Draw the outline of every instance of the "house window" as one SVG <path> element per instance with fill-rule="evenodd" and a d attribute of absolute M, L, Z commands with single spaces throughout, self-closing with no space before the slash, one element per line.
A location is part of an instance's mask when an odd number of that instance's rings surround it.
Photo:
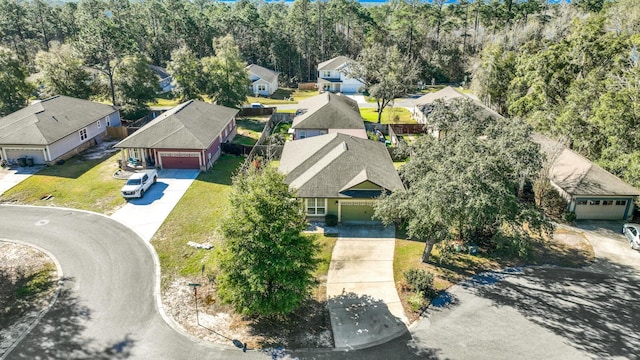
<path fill-rule="evenodd" d="M 324 70 L 322 74 L 323 74 L 322 77 L 325 78 L 331 78 L 331 71 Z"/>
<path fill-rule="evenodd" d="M 84 128 L 79 131 L 80 139 L 82 141 L 86 140 L 88 136 L 87 135 L 87 130 L 88 129 Z"/>
<path fill-rule="evenodd" d="M 99 119 L 96 124 L 97 124 L 97 128 L 101 128 L 101 122 Z"/>
<path fill-rule="evenodd" d="M 327 130 L 319 130 L 319 134 L 322 135 L 323 135 L 327 134 Z"/>
<path fill-rule="evenodd" d="M 257 89 L 258 87 L 258 91 L 266 91 L 266 85 L 262 84 L 258 84 Z"/>
<path fill-rule="evenodd" d="M 626 200 L 616 200 L 615 205 L 620 206 L 626 206 L 627 202 Z"/>
<path fill-rule="evenodd" d="M 110 121 L 110 117 L 108 116 L 105 117 L 105 122 L 106 126 L 111 126 L 110 123 L 111 125 Z"/>
<path fill-rule="evenodd" d="M 577 205 L 587 205 L 587 200 L 577 200 Z"/>
<path fill-rule="evenodd" d="M 305 139 L 306 137 L 306 131 L 304 130 L 300 130 L 299 133 L 299 139 Z"/>
<path fill-rule="evenodd" d="M 589 205 L 600 205 L 600 200 L 589 200 Z"/>
<path fill-rule="evenodd" d="M 306 211 L 307 215 L 325 215 L 326 213 L 326 199 L 322 198 L 309 198 L 304 200 L 306 200 Z"/>
<path fill-rule="evenodd" d="M 606 206 L 613 205 L 613 200 L 603 200 L 602 203 L 602 205 Z"/>

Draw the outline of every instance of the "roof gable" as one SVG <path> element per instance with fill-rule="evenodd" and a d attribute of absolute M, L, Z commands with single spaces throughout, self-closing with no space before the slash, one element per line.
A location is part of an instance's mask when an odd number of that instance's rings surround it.
<path fill-rule="evenodd" d="M 338 56 L 336 57 L 318 64 L 318 68 L 317 66 L 318 71 L 329 70 L 339 70 L 344 67 L 344 66 L 354 62 L 355 61 L 345 56 Z"/>
<path fill-rule="evenodd" d="M 335 133 L 285 143 L 282 155 L 279 170 L 287 175 L 285 180 L 291 188 L 296 189 L 299 197 L 352 197 L 354 192 L 346 193 L 359 185 L 367 182 L 377 185 L 386 190 L 395 190 L 402 189 L 403 185 L 395 168 L 388 152 L 383 144 L 366 139 Z"/>
<path fill-rule="evenodd" d="M 237 114 L 238 110 L 218 105 L 210 104 L 197 100 L 190 100 L 162 114 L 119 143 L 114 147 L 123 148 L 157 148 L 180 149 L 207 149 L 233 117 Z"/>
<path fill-rule="evenodd" d="M 251 64 L 246 67 L 246 69 L 249 73 L 254 75 L 258 77 L 259 78 L 263 79 L 269 83 L 271 83 L 277 79 L 278 77 L 278 73 L 269 69 L 259 66 L 260 65 Z"/>
<path fill-rule="evenodd" d="M 298 114 L 294 117 L 292 129 L 365 129 L 364 122 L 362 119 L 357 102 L 348 97 L 327 92 L 299 102 Z"/>
<path fill-rule="evenodd" d="M 53 143 L 118 111 L 115 107 L 86 100 L 59 95 L 32 104 L 0 119 L 0 144 L 48 145 Z"/>
<path fill-rule="evenodd" d="M 635 188 L 614 175 L 608 172 L 593 162 L 569 149 L 560 143 L 540 134 L 533 134 L 532 140 L 541 145 L 541 151 L 546 154 L 548 161 L 551 161 L 548 174 L 549 180 L 572 196 L 577 196 L 584 195 L 588 196 L 601 195 L 606 195 L 639 196 L 640 192 Z"/>

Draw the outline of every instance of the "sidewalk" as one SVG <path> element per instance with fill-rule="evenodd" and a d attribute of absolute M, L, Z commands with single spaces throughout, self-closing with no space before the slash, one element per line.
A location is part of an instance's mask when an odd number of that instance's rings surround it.
<path fill-rule="evenodd" d="M 387 228 L 377 225 L 360 225 L 339 227 L 339 236 L 333 251 L 327 282 L 327 291 L 328 303 L 336 349 L 355 349 L 368 347 L 386 342 L 406 332 L 408 322 L 396 290 L 393 274 L 393 262 L 395 242 L 395 230 L 391 227 Z"/>

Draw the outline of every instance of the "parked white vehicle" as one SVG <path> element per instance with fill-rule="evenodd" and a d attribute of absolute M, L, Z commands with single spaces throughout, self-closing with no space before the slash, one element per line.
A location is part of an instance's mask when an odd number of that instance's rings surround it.
<path fill-rule="evenodd" d="M 632 249 L 640 249 L 640 225 L 636 224 L 628 223 L 623 225 L 623 233 L 627 238 Z"/>
<path fill-rule="evenodd" d="M 125 185 L 122 187 L 121 192 L 123 197 L 128 199 L 131 198 L 142 198 L 144 194 L 157 180 L 157 170 L 153 169 L 141 171 L 130 176 Z"/>

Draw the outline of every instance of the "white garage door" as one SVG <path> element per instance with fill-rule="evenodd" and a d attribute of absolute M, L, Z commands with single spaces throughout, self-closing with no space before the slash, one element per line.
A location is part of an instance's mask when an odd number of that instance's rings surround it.
<path fill-rule="evenodd" d="M 577 219 L 610 220 L 619 220 L 624 219 L 625 211 L 626 211 L 629 200 L 577 200 L 575 212 Z"/>
<path fill-rule="evenodd" d="M 44 153 L 43 149 L 4 149 L 7 155 L 7 159 L 14 161 L 19 158 L 31 158 L 34 160 L 34 164 L 45 164 L 45 160 Z"/>

